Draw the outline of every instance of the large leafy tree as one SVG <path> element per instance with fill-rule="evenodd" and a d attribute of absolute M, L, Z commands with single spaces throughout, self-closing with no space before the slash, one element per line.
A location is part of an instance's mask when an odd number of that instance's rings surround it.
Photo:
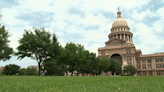
<path fill-rule="evenodd" d="M 110 59 L 109 58 L 110 62 L 109 66 L 110 64 L 109 69 L 111 72 L 113 76 L 115 74 L 113 73 L 120 74 L 121 72 L 121 65 L 119 61 L 114 59 Z"/>
<path fill-rule="evenodd" d="M 108 73 L 106 72 L 111 71 L 109 69 L 110 65 L 110 61 L 109 58 L 103 57 L 99 57 L 100 69 L 105 72 Z"/>
<path fill-rule="evenodd" d="M 128 66 L 124 66 L 124 72 L 128 74 L 129 75 L 134 75 L 137 71 L 137 69 L 132 65 L 126 65 Z"/>
<path fill-rule="evenodd" d="M 81 64 L 85 62 L 86 60 L 85 61 L 86 57 L 85 56 L 86 52 L 83 45 L 79 44 L 77 44 L 70 42 L 69 44 L 68 42 L 62 51 L 61 54 L 58 59 L 58 62 L 61 63 L 62 63 L 68 66 L 68 70 L 73 73 L 74 70 L 77 70 L 80 65 Z"/>
<path fill-rule="evenodd" d="M 10 65 L 6 65 L 3 72 L 5 75 L 14 75 L 19 72 L 19 70 L 20 66 L 13 64 L 8 64 Z"/>
<path fill-rule="evenodd" d="M 10 46 L 9 48 L 9 44 L 7 44 L 11 41 L 8 40 L 8 37 L 10 37 L 9 33 L 5 28 L 5 26 L 1 26 L 3 27 L 0 27 L 0 60 L 1 60 L 5 61 L 10 59 L 13 52 L 13 50 Z"/>
<path fill-rule="evenodd" d="M 33 30 L 25 30 L 25 31 L 22 38 L 19 40 L 19 44 L 20 44 L 17 48 L 18 50 L 19 51 L 14 54 L 18 56 L 18 59 L 23 59 L 25 57 L 29 57 L 37 61 L 39 69 L 38 74 L 40 75 L 41 68 L 44 61 L 49 59 L 53 57 L 56 58 L 59 53 L 60 49 L 58 48 L 60 48 L 59 43 L 55 34 L 54 34 L 52 38 L 53 38 L 51 41 L 51 36 L 52 36 L 50 32 L 48 32 L 43 28 L 33 28 L 34 32 L 31 31 Z"/>

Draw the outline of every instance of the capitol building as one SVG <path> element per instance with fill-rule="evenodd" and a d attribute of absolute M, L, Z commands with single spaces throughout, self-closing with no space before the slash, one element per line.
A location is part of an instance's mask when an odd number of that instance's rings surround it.
<path fill-rule="evenodd" d="M 136 76 L 164 76 L 164 52 L 160 53 L 150 54 L 142 55 L 142 51 L 140 49 L 136 49 L 134 44 L 133 41 L 133 34 L 130 30 L 130 28 L 126 20 L 122 18 L 121 13 L 122 12 L 118 9 L 117 15 L 117 19 L 113 22 L 111 30 L 111 33 L 107 36 L 109 37 L 109 41 L 105 42 L 105 47 L 102 47 L 98 48 L 98 57 L 105 57 L 119 60 L 121 63 L 122 67 L 126 66 L 127 65 L 132 65 L 136 67 L 137 71 Z"/>

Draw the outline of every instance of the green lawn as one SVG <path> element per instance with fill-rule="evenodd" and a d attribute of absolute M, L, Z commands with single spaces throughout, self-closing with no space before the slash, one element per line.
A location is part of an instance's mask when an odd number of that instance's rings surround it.
<path fill-rule="evenodd" d="M 109 76 L 87 76 L 83 77 L 77 76 L 0 76 L 0 92 L 164 92 L 164 77 L 158 77 L 148 76 L 142 77 L 124 76 L 113 77 Z"/>

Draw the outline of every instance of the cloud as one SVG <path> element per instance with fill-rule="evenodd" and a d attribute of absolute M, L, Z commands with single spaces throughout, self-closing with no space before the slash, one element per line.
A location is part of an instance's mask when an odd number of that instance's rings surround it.
<path fill-rule="evenodd" d="M 142 10 L 144 11 L 140 12 L 136 10 L 133 11 L 131 15 L 131 19 L 132 18 L 138 21 L 143 21 L 147 18 L 145 17 L 151 17 L 149 18 L 156 16 L 156 13 L 152 11 L 151 12 L 148 8 L 147 10 Z"/>
<path fill-rule="evenodd" d="M 137 31 L 133 33 L 134 35 L 139 37 L 138 40 L 139 42 L 140 40 L 141 44 L 134 44 L 136 45 L 138 49 L 142 49 L 143 51 L 143 53 L 147 54 L 151 52 L 152 54 L 152 52 L 156 52 L 157 50 L 162 49 L 162 45 L 164 45 L 164 39 L 160 39 L 160 37 L 156 35 L 155 34 L 155 33 L 151 27 L 149 27 L 143 23 L 139 23 L 135 25 L 135 26 L 137 30 Z"/>
<path fill-rule="evenodd" d="M 158 16 L 164 21 L 164 17 L 162 16 L 164 16 L 164 12 L 162 11 L 164 11 L 164 7 L 162 7 L 158 9 L 157 12 Z"/>
<path fill-rule="evenodd" d="M 158 20 L 153 23 L 153 27 L 154 31 L 159 32 L 160 32 L 164 31 L 164 25 L 163 27 L 164 23 L 164 22 L 160 20 Z"/>

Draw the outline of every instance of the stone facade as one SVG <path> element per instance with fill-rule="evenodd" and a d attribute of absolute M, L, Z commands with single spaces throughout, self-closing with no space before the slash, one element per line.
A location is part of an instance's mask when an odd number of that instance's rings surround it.
<path fill-rule="evenodd" d="M 111 29 L 111 33 L 108 35 L 109 39 L 109 41 L 105 42 L 106 46 L 104 47 L 98 48 L 98 57 L 104 57 L 117 59 L 121 62 L 122 66 L 122 67 L 128 65 L 132 65 L 136 67 L 137 68 L 137 72 L 136 75 L 139 76 L 164 76 L 164 52 L 160 53 L 150 54 L 146 55 L 142 55 L 142 51 L 136 49 L 133 43 L 133 34 L 134 33 L 130 32 L 130 26 L 129 28 L 127 21 L 123 19 L 121 15 L 121 11 L 119 9 L 117 13 L 118 16 L 116 20 L 114 22 Z"/>

